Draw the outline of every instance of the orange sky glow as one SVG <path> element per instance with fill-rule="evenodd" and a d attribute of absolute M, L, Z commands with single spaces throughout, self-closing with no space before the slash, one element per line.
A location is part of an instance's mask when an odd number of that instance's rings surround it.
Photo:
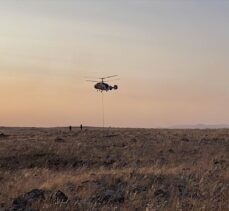
<path fill-rule="evenodd" d="M 175 125 L 204 123 L 209 124 L 229 124 L 229 59 L 229 1 L 143 1 L 132 0 L 122 1 L 71 1 L 49 0 L 45 1 L 23 0 L 21 1 L 0 1 L 0 95 L 1 99 L 0 114 L 0 126 L 56 126 L 77 125 L 81 124 L 95 126 L 101 126 L 102 122 L 101 94 L 93 89 L 94 84 L 85 81 L 85 76 L 99 77 L 117 74 L 121 79 L 110 83 L 119 85 L 120 90 L 104 93 L 106 126 L 127 127 L 169 127 Z"/>

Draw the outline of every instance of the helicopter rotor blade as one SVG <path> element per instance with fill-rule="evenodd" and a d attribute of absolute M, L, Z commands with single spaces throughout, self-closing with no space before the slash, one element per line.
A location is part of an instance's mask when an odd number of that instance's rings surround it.
<path fill-rule="evenodd" d="M 106 80 L 103 82 L 106 82 L 117 81 L 121 79 L 119 78 L 115 79 Z"/>
<path fill-rule="evenodd" d="M 103 77 L 90 77 L 86 76 L 83 78 L 88 79 L 101 79 L 102 80 L 115 77 L 119 76 L 117 75 L 111 75 L 113 76 Z"/>
<path fill-rule="evenodd" d="M 97 83 L 101 81 L 88 80 L 85 81 L 90 82 L 97 82 Z"/>
<path fill-rule="evenodd" d="M 108 78 L 117 77 L 119 75 L 113 75 L 111 76 L 99 78 L 103 80 Z"/>

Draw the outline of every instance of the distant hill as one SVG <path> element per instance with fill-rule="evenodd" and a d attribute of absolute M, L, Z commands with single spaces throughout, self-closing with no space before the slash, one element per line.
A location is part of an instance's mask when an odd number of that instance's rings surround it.
<path fill-rule="evenodd" d="M 229 124 L 198 124 L 194 125 L 176 125 L 170 128 L 179 129 L 177 128 L 184 129 L 216 129 L 229 128 Z"/>

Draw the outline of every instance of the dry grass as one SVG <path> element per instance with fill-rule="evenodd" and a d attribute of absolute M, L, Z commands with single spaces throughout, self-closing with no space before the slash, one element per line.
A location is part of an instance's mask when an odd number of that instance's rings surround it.
<path fill-rule="evenodd" d="M 35 188 L 45 190 L 45 199 L 33 202 L 31 207 L 41 210 L 161 210 L 229 210 L 229 130 L 224 129 L 218 130 L 167 130 L 145 129 L 108 129 L 104 132 L 99 129 L 87 129 L 82 132 L 75 129 L 70 133 L 64 128 L 45 129 L 25 128 L 0 128 L 0 132 L 10 136 L 0 136 L 0 210 L 12 207 L 13 199 L 30 191 Z M 50 199 L 51 193 L 60 190 L 68 196 L 69 200 L 64 203 L 55 203 Z"/>

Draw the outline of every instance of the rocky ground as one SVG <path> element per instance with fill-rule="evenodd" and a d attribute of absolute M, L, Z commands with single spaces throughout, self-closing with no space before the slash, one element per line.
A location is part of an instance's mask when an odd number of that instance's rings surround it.
<path fill-rule="evenodd" d="M 225 129 L 213 130 L 181 130 L 137 129 L 104 129 L 88 128 L 81 132 L 75 127 L 71 133 L 65 128 L 42 129 L 36 128 L 0 128 L 0 210 L 108 210 L 199 210 L 229 210 L 229 130 Z"/>

